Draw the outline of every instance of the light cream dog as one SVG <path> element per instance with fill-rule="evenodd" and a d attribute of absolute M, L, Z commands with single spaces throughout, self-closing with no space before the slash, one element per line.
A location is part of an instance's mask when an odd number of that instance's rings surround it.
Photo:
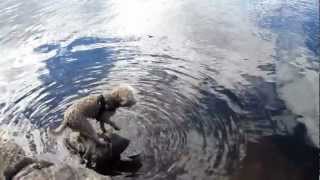
<path fill-rule="evenodd" d="M 56 129 L 50 131 L 51 133 L 56 134 L 61 134 L 66 127 L 68 127 L 75 131 L 79 132 L 83 136 L 91 139 L 99 145 L 107 145 L 107 143 L 99 138 L 98 134 L 88 120 L 95 120 L 99 121 L 101 129 L 103 133 L 107 132 L 104 126 L 105 122 L 109 124 L 117 130 L 121 129 L 114 123 L 109 118 L 114 115 L 118 107 L 130 107 L 136 103 L 134 96 L 134 91 L 132 87 L 123 85 L 115 88 L 109 93 L 104 93 L 101 95 L 91 95 L 80 99 L 76 101 L 66 110 L 64 114 L 64 118 L 62 124 Z"/>

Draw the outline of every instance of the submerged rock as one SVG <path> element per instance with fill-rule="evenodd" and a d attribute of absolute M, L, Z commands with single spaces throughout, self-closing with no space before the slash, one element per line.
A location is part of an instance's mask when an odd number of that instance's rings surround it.
<path fill-rule="evenodd" d="M 73 159 L 80 159 L 81 163 L 86 162 L 87 167 L 93 168 L 98 164 L 104 163 L 107 161 L 119 159 L 122 152 L 129 146 L 130 140 L 113 133 L 113 128 L 107 125 L 107 131 L 104 133 L 102 133 L 100 126 L 97 125 L 97 123 L 90 122 L 92 126 L 98 134 L 99 138 L 104 141 L 108 145 L 102 146 L 91 139 L 83 136 L 77 131 L 67 131 L 63 134 L 64 144 L 69 151 Z"/>
<path fill-rule="evenodd" d="M 135 175 L 142 165 L 141 160 L 139 155 L 135 155 L 124 159 L 121 158 L 121 154 L 128 146 L 130 142 L 129 140 L 116 134 L 110 132 L 105 135 L 99 135 L 107 142 L 108 146 L 99 146 L 93 141 L 82 136 L 78 132 L 68 131 L 64 135 L 64 144 L 70 152 L 68 155 L 68 163 L 60 163 L 52 159 L 48 161 L 39 159 L 39 157 L 31 157 L 26 154 L 22 147 L 7 138 L 0 138 L 0 180 L 51 180 L 65 180 L 70 179 L 85 180 L 89 179 L 100 180 L 107 180 L 111 179 L 109 175 L 116 175 L 124 173 L 131 176 Z M 86 163 L 84 168 L 83 162 L 87 162 Z"/>
<path fill-rule="evenodd" d="M 72 154 L 80 157 L 82 163 L 83 162 L 87 162 L 86 164 L 91 167 L 92 165 L 93 167 L 97 160 L 103 159 L 108 159 L 112 157 L 112 144 L 110 143 L 106 143 L 109 145 L 104 146 L 100 146 L 98 145 L 92 140 L 88 138 L 81 136 L 79 132 L 70 132 L 65 136 L 64 143 L 67 148 L 70 152 Z M 106 136 L 105 139 L 107 138 Z"/>
<path fill-rule="evenodd" d="M 16 172 L 23 168 L 24 166 L 32 163 L 31 159 L 26 157 L 26 155 L 24 151 L 21 147 L 16 144 L 9 141 L 8 140 L 0 139 L 0 179 L 8 179 L 7 177 L 11 176 Z"/>
<path fill-rule="evenodd" d="M 55 179 L 64 180 L 70 179 L 87 180 L 91 179 L 100 180 L 111 180 L 111 177 L 101 175 L 92 170 L 86 168 L 80 167 L 75 167 L 65 164 L 55 164 L 47 161 L 41 160 L 27 156 L 25 152 L 20 146 L 9 140 L 5 140 L 0 138 L 0 179 L 7 180 L 44 180 L 42 179 L 51 180 L 57 180 Z"/>
<path fill-rule="evenodd" d="M 119 173 L 124 172 L 134 174 L 137 172 L 142 165 L 139 155 L 130 156 L 129 158 L 125 159 L 121 159 L 121 154 L 128 146 L 130 142 L 129 140 L 116 134 L 109 134 L 108 136 L 100 135 L 100 137 L 105 139 L 108 144 L 107 146 L 98 146 L 95 142 L 90 139 L 82 137 L 78 132 L 71 132 L 66 135 L 64 142 L 66 146 L 72 154 L 80 157 L 82 163 L 85 162 L 87 167 L 92 169 L 101 174 L 110 175 L 116 175 Z"/>
<path fill-rule="evenodd" d="M 13 178 L 13 180 L 22 180 L 20 179 L 27 180 L 67 180 L 71 179 L 84 180 L 111 180 L 111 178 L 110 177 L 101 175 L 92 170 L 86 168 L 78 167 L 71 167 L 70 165 L 62 164 L 60 165 L 58 164 L 46 167 L 39 166 L 38 164 L 31 164 L 26 167 L 16 175 Z"/>

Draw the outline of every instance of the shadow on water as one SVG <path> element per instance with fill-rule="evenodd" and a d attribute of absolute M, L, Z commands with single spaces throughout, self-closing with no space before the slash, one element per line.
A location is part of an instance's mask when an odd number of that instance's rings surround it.
<path fill-rule="evenodd" d="M 301 123 L 298 123 L 294 130 L 293 134 L 289 135 L 275 135 L 262 137 L 257 143 L 249 142 L 247 146 L 247 156 L 244 158 L 240 168 L 236 171 L 231 179 L 234 180 L 258 180 L 256 179 L 265 180 L 277 179 L 286 180 L 315 180 L 319 178 L 319 149 L 312 146 L 308 142 L 305 125 Z"/>

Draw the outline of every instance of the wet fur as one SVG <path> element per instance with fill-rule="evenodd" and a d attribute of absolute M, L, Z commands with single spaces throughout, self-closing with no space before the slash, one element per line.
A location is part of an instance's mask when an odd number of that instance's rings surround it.
<path fill-rule="evenodd" d="M 129 86 L 120 86 L 113 89 L 111 93 L 106 93 L 102 95 L 92 95 L 79 99 L 68 108 L 67 109 L 64 114 L 64 119 L 62 123 L 58 128 L 54 130 L 49 130 L 54 134 L 61 134 L 66 127 L 70 127 L 73 131 L 77 131 L 83 136 L 92 139 L 98 145 L 107 145 L 107 143 L 99 138 L 98 134 L 88 120 L 96 120 L 100 122 L 101 129 L 105 134 L 106 130 L 103 124 L 108 123 L 117 130 L 121 129 L 111 121 L 110 122 L 110 117 L 114 115 L 117 108 L 131 106 L 136 103 L 133 94 L 133 89 Z"/>
<path fill-rule="evenodd" d="M 119 107 L 129 107 L 133 106 L 136 102 L 135 98 L 134 97 L 134 89 L 130 86 L 120 86 L 112 90 L 110 94 L 103 94 L 103 96 L 105 100 L 105 110 L 101 112 L 97 118 L 97 122 L 98 120 L 100 124 L 100 127 L 103 133 L 106 133 L 105 124 L 105 123 L 110 125 L 111 126 L 116 130 L 120 130 L 120 127 L 119 127 L 112 121 L 109 119 L 116 113 L 116 109 Z"/>

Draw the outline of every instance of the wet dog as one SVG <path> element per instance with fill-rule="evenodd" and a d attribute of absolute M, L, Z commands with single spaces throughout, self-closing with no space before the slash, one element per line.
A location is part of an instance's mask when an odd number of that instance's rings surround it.
<path fill-rule="evenodd" d="M 136 103 L 134 96 L 134 89 L 130 86 L 120 86 L 115 88 L 109 93 L 104 93 L 101 95 L 91 95 L 80 99 L 76 101 L 69 107 L 67 109 L 64 114 L 64 118 L 62 123 L 57 129 L 51 130 L 50 128 L 50 132 L 54 134 L 61 134 L 66 127 L 78 132 L 83 136 L 92 139 L 96 144 L 104 146 L 108 144 L 105 141 L 100 139 L 97 133 L 93 127 L 88 120 L 95 120 L 99 121 L 102 132 L 105 133 L 106 131 L 104 124 L 106 123 L 109 124 L 117 130 L 121 130 L 115 123 L 110 120 L 110 117 L 114 115 L 116 111 L 119 107 L 130 107 Z"/>

